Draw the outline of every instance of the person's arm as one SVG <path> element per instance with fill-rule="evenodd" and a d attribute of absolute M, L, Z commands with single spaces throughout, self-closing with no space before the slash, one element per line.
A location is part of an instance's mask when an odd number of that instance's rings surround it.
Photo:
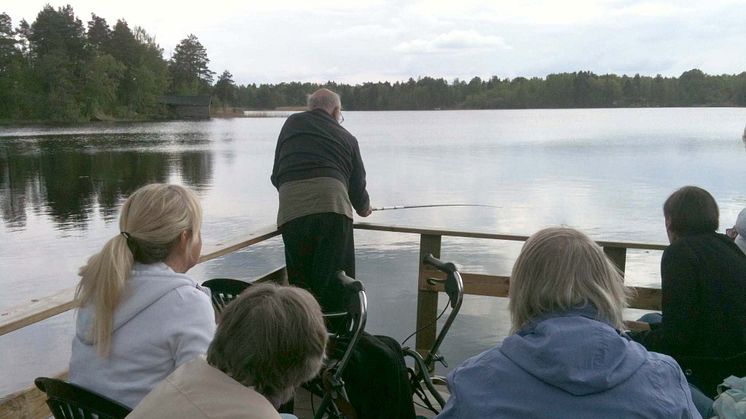
<path fill-rule="evenodd" d="M 370 204 L 369 196 L 366 189 L 366 173 L 357 141 L 353 141 L 353 154 L 352 159 L 353 167 L 349 182 L 349 193 L 350 200 L 358 215 L 365 217 L 369 215 L 372 211 Z"/>
<path fill-rule="evenodd" d="M 196 287 L 181 287 L 173 291 L 177 294 L 169 301 L 174 307 L 174 318 L 166 319 L 172 323 L 168 327 L 173 335 L 171 339 L 172 345 L 172 353 L 176 367 L 201 355 L 206 353 L 215 332 L 215 316 L 210 297 Z"/>
<path fill-rule="evenodd" d="M 280 139 L 283 137 L 279 136 L 277 144 L 275 150 L 273 166 L 270 180 L 274 187 L 279 189 L 278 177 L 279 173 L 279 165 L 280 143 Z"/>
<path fill-rule="evenodd" d="M 458 369 L 455 369 L 448 375 L 447 384 L 449 390 L 450 396 L 442 410 L 436 417 L 435 419 L 458 419 L 461 417 L 460 412 L 460 399 L 458 396 L 458 388 L 456 384 Z"/>

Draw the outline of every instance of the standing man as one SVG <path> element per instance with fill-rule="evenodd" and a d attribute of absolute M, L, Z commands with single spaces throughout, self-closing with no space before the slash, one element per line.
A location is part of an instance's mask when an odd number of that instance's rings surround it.
<path fill-rule="evenodd" d="M 356 138 L 342 127 L 341 103 L 339 95 L 323 87 L 308 97 L 308 111 L 289 116 L 280 133 L 276 147 L 271 181 L 279 192 L 278 227 L 283 237 L 289 283 L 309 290 L 315 295 L 324 311 L 336 311 L 344 308 L 344 302 L 340 300 L 340 286 L 333 280 L 336 270 L 343 270 L 351 277 L 355 276 L 353 229 L 353 206 L 359 216 L 366 217 L 372 212 L 366 186 L 366 175 Z"/>

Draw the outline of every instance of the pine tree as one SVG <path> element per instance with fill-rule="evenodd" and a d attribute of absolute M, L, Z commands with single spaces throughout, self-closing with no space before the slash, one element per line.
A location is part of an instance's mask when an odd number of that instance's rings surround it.
<path fill-rule="evenodd" d="M 173 56 L 170 62 L 170 69 L 172 80 L 172 92 L 182 95 L 192 95 L 208 93 L 212 84 L 214 73 L 208 67 L 209 61 L 206 50 L 194 34 L 190 34 L 176 46 Z"/>

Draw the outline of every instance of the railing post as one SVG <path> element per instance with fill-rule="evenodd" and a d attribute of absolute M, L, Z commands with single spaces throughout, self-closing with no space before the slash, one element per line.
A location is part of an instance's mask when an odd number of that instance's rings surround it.
<path fill-rule="evenodd" d="M 607 256 L 619 269 L 623 275 L 625 274 L 626 262 L 626 247 L 604 247 L 603 250 Z"/>
<path fill-rule="evenodd" d="M 420 238 L 419 272 L 418 287 L 417 314 L 417 321 L 416 330 L 418 330 L 416 337 L 416 349 L 423 357 L 427 355 L 427 352 L 434 342 L 436 334 L 436 322 L 438 299 L 438 292 L 434 290 L 427 283 L 427 278 L 431 275 L 432 270 L 423 265 L 422 260 L 425 255 L 430 254 L 436 257 L 440 257 L 441 241 L 441 235 L 429 235 L 423 234 Z"/>

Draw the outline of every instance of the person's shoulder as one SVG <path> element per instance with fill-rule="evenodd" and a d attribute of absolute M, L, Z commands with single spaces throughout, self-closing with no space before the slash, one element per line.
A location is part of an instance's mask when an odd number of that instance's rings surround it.
<path fill-rule="evenodd" d="M 483 375 L 485 371 L 496 367 L 506 359 L 505 355 L 501 351 L 500 345 L 498 345 L 487 350 L 468 359 L 452 371 L 453 376 L 469 376 L 474 374 L 479 375 Z"/>
<path fill-rule="evenodd" d="M 186 284 L 173 289 L 169 294 L 169 297 L 178 299 L 185 302 L 205 304 L 211 305 L 211 299 L 209 295 L 195 284 L 190 286 Z"/>
<path fill-rule="evenodd" d="M 670 356 L 662 353 L 650 351 L 646 351 L 646 355 L 648 364 L 650 364 L 651 370 L 658 370 L 672 372 L 678 376 L 679 373 L 681 373 L 681 369 L 678 363 Z"/>

